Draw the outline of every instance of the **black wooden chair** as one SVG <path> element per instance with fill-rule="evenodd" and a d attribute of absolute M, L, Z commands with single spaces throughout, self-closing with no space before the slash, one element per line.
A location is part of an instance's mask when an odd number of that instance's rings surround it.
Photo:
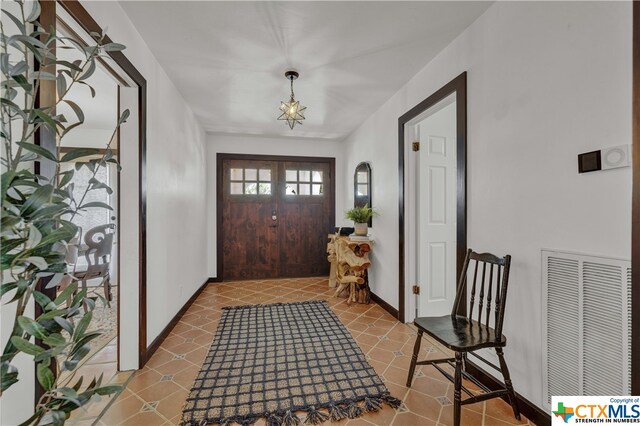
<path fill-rule="evenodd" d="M 414 322 L 418 330 L 407 381 L 407 387 L 411 386 L 416 365 L 432 365 L 454 383 L 454 426 L 460 426 L 461 406 L 478 402 L 497 397 L 507 396 L 516 418 L 520 421 L 520 415 L 508 368 L 504 358 L 503 349 L 506 345 L 506 338 L 502 333 L 511 257 L 507 254 L 503 259 L 488 253 L 479 254 L 469 249 L 466 256 L 458 285 L 452 314 L 441 317 L 417 317 Z M 503 374 L 505 388 L 491 391 L 466 371 L 467 355 L 474 356 Z M 418 355 L 422 338 L 424 332 L 446 347 L 455 352 L 455 358 L 418 361 Z M 499 361 L 499 367 L 473 352 L 485 348 L 495 348 Z M 469 307 L 468 312 L 466 296 L 467 275 L 471 261 L 475 261 L 473 272 L 473 282 L 470 290 Z M 485 392 L 476 396 L 461 384 L 463 375 Z M 442 368 L 439 364 L 447 364 L 455 369 L 454 377 Z M 461 400 L 462 390 L 470 397 Z M 477 314 L 473 314 L 477 302 Z"/>

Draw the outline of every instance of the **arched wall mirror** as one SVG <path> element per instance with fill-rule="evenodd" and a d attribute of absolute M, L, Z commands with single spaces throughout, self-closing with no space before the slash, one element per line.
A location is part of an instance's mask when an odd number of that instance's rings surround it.
<path fill-rule="evenodd" d="M 368 162 L 361 162 L 356 167 L 354 175 L 354 207 L 362 207 L 366 205 L 372 208 L 372 180 L 371 167 Z M 370 228 L 372 225 L 372 218 L 370 218 L 368 224 Z"/>

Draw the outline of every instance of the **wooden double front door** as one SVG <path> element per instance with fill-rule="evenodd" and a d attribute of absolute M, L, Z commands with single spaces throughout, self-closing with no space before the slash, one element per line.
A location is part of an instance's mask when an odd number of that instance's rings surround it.
<path fill-rule="evenodd" d="M 226 155 L 218 154 L 218 213 L 222 223 L 218 223 L 219 234 L 218 249 L 218 273 L 224 280 L 316 276 L 329 274 L 326 256 L 327 234 L 333 231 L 335 211 L 334 180 L 335 160 L 330 158 L 312 158 Z"/>

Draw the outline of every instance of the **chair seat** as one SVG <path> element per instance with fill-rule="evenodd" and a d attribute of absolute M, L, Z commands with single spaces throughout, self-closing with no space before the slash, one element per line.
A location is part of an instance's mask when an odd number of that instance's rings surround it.
<path fill-rule="evenodd" d="M 504 347 L 506 344 L 506 337 L 502 334 L 499 339 L 496 339 L 496 334 L 494 329 L 480 324 L 474 320 L 470 320 L 463 316 L 455 316 L 448 315 L 440 317 L 420 317 L 415 319 L 414 324 L 420 329 L 448 348 L 454 351 L 465 352 L 474 351 L 478 349 L 492 347 Z"/>

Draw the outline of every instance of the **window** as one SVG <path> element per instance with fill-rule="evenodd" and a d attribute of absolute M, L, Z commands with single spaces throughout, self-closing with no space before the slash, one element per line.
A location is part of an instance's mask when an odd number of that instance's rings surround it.
<path fill-rule="evenodd" d="M 285 192 L 286 195 L 315 196 L 319 196 L 323 195 L 323 171 L 301 170 L 286 170 L 285 175 L 286 179 Z"/>
<path fill-rule="evenodd" d="M 115 190 L 115 172 L 113 164 L 109 164 L 109 167 L 97 167 L 95 177 L 89 167 L 83 167 L 73 172 L 73 197 L 75 201 L 79 203 L 83 196 L 82 204 L 98 201 L 109 205 L 113 207 L 114 211 L 100 208 L 90 208 L 80 214 L 75 215 L 72 220 L 73 223 L 81 228 L 83 234 L 96 226 L 105 225 L 110 222 L 110 217 L 115 214 L 116 207 L 115 204 L 115 195 L 109 194 L 106 190 L 102 189 L 85 192 L 89 184 L 89 180 L 94 177 L 99 181 L 108 185 Z M 62 171 L 73 170 L 76 163 L 62 163 L 60 167 Z"/>
<path fill-rule="evenodd" d="M 272 171 L 269 169 L 245 168 L 230 168 L 230 195 L 271 195 L 272 188 L 271 179 Z"/>

